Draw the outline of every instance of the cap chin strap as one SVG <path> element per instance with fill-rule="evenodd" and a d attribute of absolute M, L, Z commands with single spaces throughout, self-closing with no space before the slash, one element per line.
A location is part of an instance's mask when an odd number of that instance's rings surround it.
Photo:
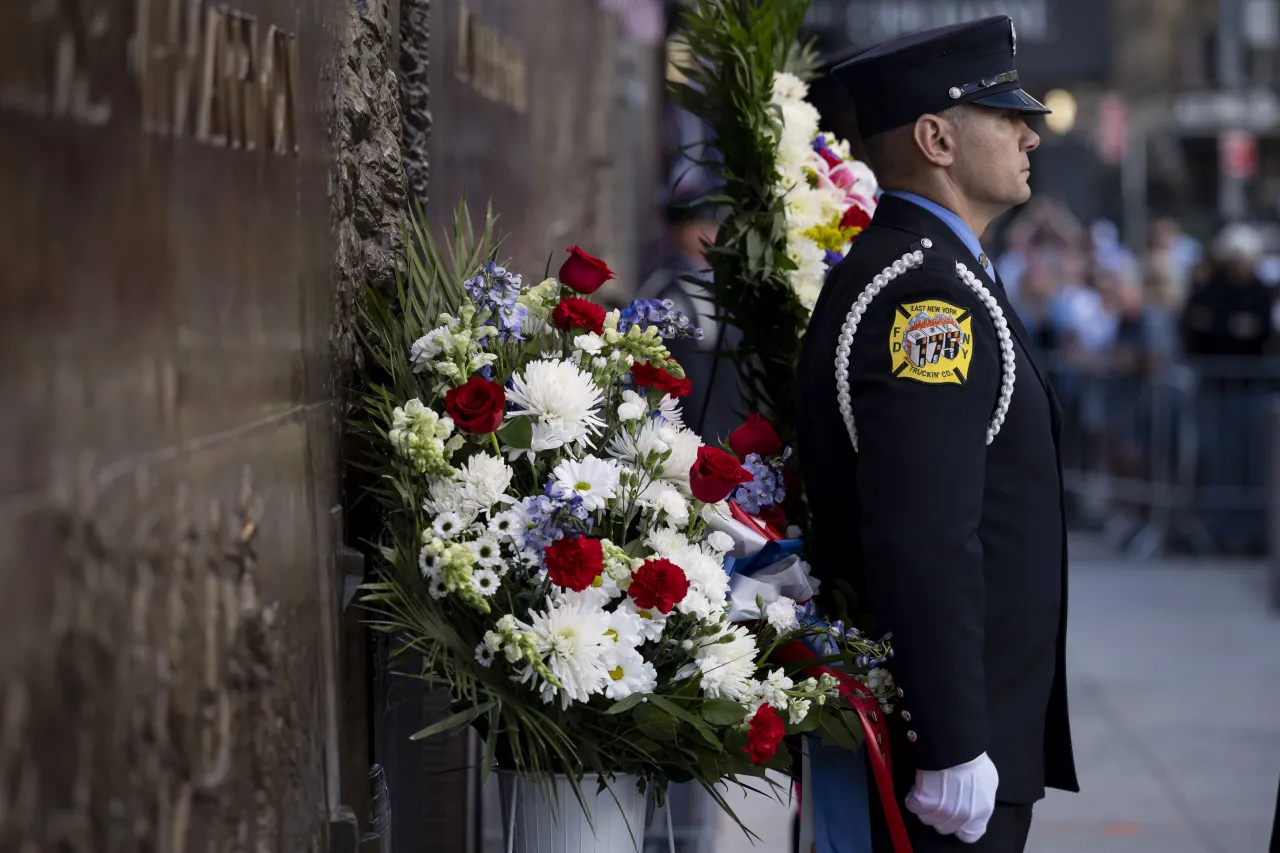
<path fill-rule="evenodd" d="M 839 335 L 835 361 L 835 372 L 838 405 L 854 450 L 858 452 L 858 439 L 852 408 L 849 380 L 849 357 L 854 336 L 862 318 L 873 299 L 896 278 L 923 265 L 923 250 L 917 249 L 907 253 L 887 267 L 866 286 L 848 313 Z M 1011 334 L 1001 308 L 984 283 L 962 263 L 956 262 L 955 275 L 972 289 L 988 312 L 995 327 L 1001 351 L 1002 365 L 1002 379 L 1000 395 L 987 431 L 986 444 L 991 444 L 1003 425 L 1010 405 L 1016 376 L 1015 357 Z M 931 248 L 932 242 L 926 239 L 919 244 L 924 248 Z"/>
<path fill-rule="evenodd" d="M 953 86 L 948 91 L 949 97 L 954 100 L 959 99 L 974 92 L 1006 83 L 1018 83 L 1019 79 L 1018 72 L 1014 70 L 989 77 L 984 77 L 978 81 L 959 86 Z"/>

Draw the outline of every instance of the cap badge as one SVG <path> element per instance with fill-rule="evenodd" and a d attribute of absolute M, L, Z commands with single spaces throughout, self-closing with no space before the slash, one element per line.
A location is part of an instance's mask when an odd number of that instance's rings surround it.
<path fill-rule="evenodd" d="M 953 99 L 959 99 L 963 94 L 962 90 L 958 87 L 952 86 L 948 91 L 949 96 Z"/>

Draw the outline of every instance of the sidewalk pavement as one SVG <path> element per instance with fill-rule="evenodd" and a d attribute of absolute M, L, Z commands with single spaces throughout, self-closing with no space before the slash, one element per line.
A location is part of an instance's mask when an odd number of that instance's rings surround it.
<path fill-rule="evenodd" d="M 1069 683 L 1074 740 L 1082 790 L 1079 795 L 1053 791 L 1038 805 L 1027 853 L 1262 853 L 1266 851 L 1280 778 L 1280 615 L 1268 610 L 1264 566 L 1246 561 L 1160 560 L 1140 563 L 1118 560 L 1088 539 L 1073 540 L 1069 638 Z M 763 840 L 754 848 L 733 824 L 721 819 L 714 853 L 789 853 L 790 808 L 754 795 L 733 805 Z"/>

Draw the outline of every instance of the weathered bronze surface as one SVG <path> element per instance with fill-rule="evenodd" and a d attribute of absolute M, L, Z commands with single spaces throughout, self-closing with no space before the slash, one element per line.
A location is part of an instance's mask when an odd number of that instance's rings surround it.
<path fill-rule="evenodd" d="M 337 603 L 339 367 L 345 319 L 339 279 L 368 274 L 366 252 L 335 267 L 332 217 L 349 215 L 330 201 L 339 46 L 349 25 L 344 3 L 289 0 L 14 0 L 0 4 L 0 338 L 0 676 L 0 851 L 320 851 L 338 798 Z"/>

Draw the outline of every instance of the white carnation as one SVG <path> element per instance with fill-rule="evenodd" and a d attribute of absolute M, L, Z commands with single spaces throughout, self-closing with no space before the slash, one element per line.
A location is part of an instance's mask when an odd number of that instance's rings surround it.
<path fill-rule="evenodd" d="M 795 601 L 785 596 L 781 596 L 765 608 L 765 616 L 768 624 L 780 634 L 785 634 L 795 629 L 798 624 Z"/>

